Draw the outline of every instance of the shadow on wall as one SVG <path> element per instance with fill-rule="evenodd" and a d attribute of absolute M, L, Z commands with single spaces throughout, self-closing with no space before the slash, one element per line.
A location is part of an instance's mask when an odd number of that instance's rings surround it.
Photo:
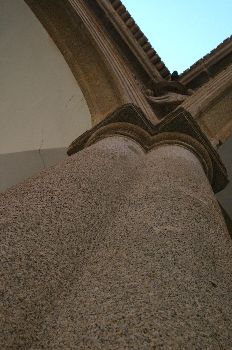
<path fill-rule="evenodd" d="M 4 191 L 8 188 L 28 178 L 37 174 L 45 168 L 54 165 L 67 157 L 66 148 L 58 148 L 54 149 L 45 149 L 39 150 L 10 153 L 0 155 L 0 192 Z"/>
<path fill-rule="evenodd" d="M 229 183 L 223 191 L 219 192 L 216 196 L 220 204 L 226 212 L 231 221 L 232 221 L 232 137 L 231 135 L 219 149 L 218 152 L 227 170 L 229 179 Z"/>

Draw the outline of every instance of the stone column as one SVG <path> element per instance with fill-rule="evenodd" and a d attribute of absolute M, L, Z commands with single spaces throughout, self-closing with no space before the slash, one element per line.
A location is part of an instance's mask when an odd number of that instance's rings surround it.
<path fill-rule="evenodd" d="M 79 324 L 79 336 L 90 348 L 137 349 L 174 349 L 221 348 L 230 349 L 232 342 L 231 324 L 232 314 L 231 298 L 232 256 L 231 242 L 220 211 L 202 164 L 194 152 L 191 144 L 188 148 L 173 143 L 156 146 L 147 153 L 143 152 L 137 144 L 128 140 L 118 139 L 112 137 L 98 143 L 118 144 L 117 152 L 124 143 L 124 155 L 127 166 L 123 166 L 130 180 L 129 188 L 124 187 L 125 183 L 115 168 L 114 174 L 122 186 L 118 196 L 118 207 L 113 213 L 109 224 L 104 230 L 104 240 L 98 242 L 98 248 L 86 266 L 85 277 L 80 283 L 78 296 L 84 303 L 73 310 L 74 297 L 69 300 L 69 309 L 72 316 Z"/>
<path fill-rule="evenodd" d="M 151 136 L 139 127 L 120 123 L 93 133 L 86 143 L 86 148 L 59 165 L 44 171 L 39 176 L 9 190 L 1 196 L 1 205 L 3 273 L 3 333 L 1 349 L 142 349 L 230 349 L 232 345 L 232 307 L 231 303 L 232 283 L 232 252 L 231 241 L 209 182 L 214 177 L 212 161 L 206 150 L 199 142 L 188 136 L 172 133 L 162 133 Z"/>

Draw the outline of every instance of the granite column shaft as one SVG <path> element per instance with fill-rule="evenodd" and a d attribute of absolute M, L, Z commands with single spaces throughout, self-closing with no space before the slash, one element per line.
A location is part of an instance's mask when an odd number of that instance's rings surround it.
<path fill-rule="evenodd" d="M 232 347 L 231 268 L 232 251 L 230 240 L 224 221 L 201 162 L 193 151 L 177 144 L 155 145 L 148 153 L 133 139 L 122 136 L 111 136 L 98 141 L 57 166 L 44 171 L 39 176 L 10 189 L 2 195 L 1 208 L 3 226 L 4 288 L 4 307 L 5 317 L 3 347 L 16 348 L 20 347 L 62 349 L 138 349 L 223 348 L 228 349 Z"/>

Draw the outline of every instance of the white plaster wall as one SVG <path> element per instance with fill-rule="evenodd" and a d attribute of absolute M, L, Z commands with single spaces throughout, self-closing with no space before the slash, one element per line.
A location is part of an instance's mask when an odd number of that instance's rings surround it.
<path fill-rule="evenodd" d="M 0 188 L 3 189 L 22 179 L 8 181 L 2 174 L 7 174 L 6 153 L 10 156 L 16 152 L 30 152 L 30 162 L 25 159 L 25 164 L 21 164 L 23 178 L 30 176 L 45 166 L 54 163 L 65 156 L 65 148 L 78 136 L 91 126 L 91 117 L 86 102 L 80 89 L 61 53 L 38 20 L 23 0 L 0 0 L 0 121 L 0 154 L 4 155 L 4 164 L 0 165 Z M 46 150 L 58 149 L 58 157 L 55 152 L 50 152 L 48 157 L 40 160 L 40 165 L 36 160 L 38 151 L 40 158 L 45 155 Z M 31 150 L 35 153 L 36 170 L 30 169 L 33 163 L 31 159 L 32 155 Z M 26 175 L 24 166 L 29 167 Z M 22 163 L 22 153 L 19 161 Z M 11 160 L 15 162 L 15 156 Z M 13 170 L 11 165 L 9 171 Z M 8 159 L 7 164 L 11 161 Z"/>

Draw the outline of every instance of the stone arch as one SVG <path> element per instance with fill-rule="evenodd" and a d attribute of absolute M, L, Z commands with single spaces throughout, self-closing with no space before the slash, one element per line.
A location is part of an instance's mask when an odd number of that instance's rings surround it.
<path fill-rule="evenodd" d="M 84 95 L 92 117 L 92 123 L 95 124 L 120 105 L 127 101 L 121 91 L 118 83 L 114 74 L 106 62 L 104 57 L 91 36 L 86 26 L 71 5 L 69 1 L 59 0 L 24 0 L 40 21 L 54 41 L 64 57 L 79 85 Z"/>

